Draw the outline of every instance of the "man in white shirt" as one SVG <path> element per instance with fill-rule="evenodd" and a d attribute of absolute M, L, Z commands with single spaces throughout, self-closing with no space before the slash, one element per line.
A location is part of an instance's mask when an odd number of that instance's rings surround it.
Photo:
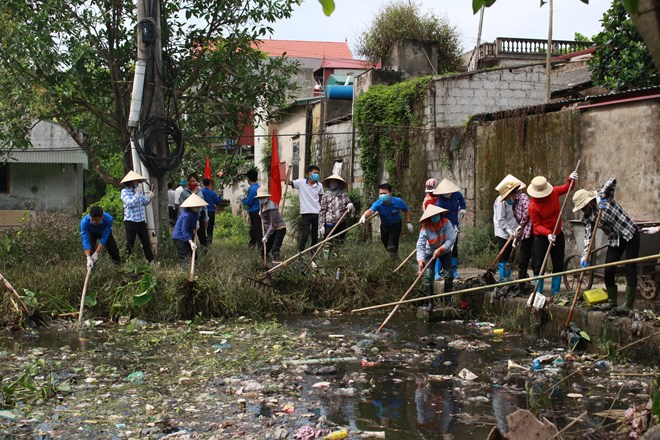
<path fill-rule="evenodd" d="M 322 184 L 319 181 L 319 174 L 320 170 L 316 165 L 311 165 L 306 169 L 307 178 L 301 178 L 291 181 L 292 188 L 299 190 L 299 196 L 301 220 L 300 228 L 301 232 L 298 249 L 301 253 L 305 248 L 309 234 L 311 233 L 311 242 L 312 246 L 316 244 L 318 240 L 318 224 L 320 209 L 321 209 L 320 202 L 321 197 L 324 193 Z"/>
<path fill-rule="evenodd" d="M 175 199 L 175 191 L 173 188 L 173 182 L 169 181 L 168 184 L 168 190 L 167 194 L 168 208 L 169 222 L 171 227 L 174 227 L 176 220 L 176 211 L 175 204 L 176 206 Z"/>
<path fill-rule="evenodd" d="M 176 215 L 178 217 L 179 206 L 179 202 L 181 197 L 181 195 L 186 188 L 187 182 L 186 178 L 181 178 L 179 182 L 179 186 L 174 190 L 174 199 Z"/>

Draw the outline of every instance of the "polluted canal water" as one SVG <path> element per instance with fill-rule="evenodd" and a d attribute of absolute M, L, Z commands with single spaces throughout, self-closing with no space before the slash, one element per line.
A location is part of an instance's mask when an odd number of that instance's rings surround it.
<path fill-rule="evenodd" d="M 472 321 L 423 322 L 406 313 L 397 315 L 380 335 L 373 332 L 382 319 L 382 315 L 352 316 L 330 313 L 326 315 L 279 316 L 257 321 L 245 318 L 170 324 L 150 324 L 134 320 L 126 325 L 99 322 L 79 331 L 63 324 L 26 332 L 0 334 L 0 354 L 3 407 L 0 411 L 0 438 L 180 438 L 313 439 L 335 434 L 336 438 L 437 439 L 486 439 L 494 426 L 507 433 L 507 416 L 522 407 L 555 424 L 565 438 L 574 438 L 594 430 L 615 431 L 625 410 L 641 412 L 650 399 L 649 382 L 658 375 L 657 362 L 649 366 L 625 363 L 623 353 L 615 360 L 598 360 L 598 356 L 567 352 L 566 348 L 504 331 L 493 332 L 493 326 Z"/>

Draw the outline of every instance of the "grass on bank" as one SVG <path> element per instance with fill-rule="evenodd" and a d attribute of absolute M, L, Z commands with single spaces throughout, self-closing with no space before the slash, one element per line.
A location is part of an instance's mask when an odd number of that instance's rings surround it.
<path fill-rule="evenodd" d="M 379 240 L 362 241 L 359 229 L 349 233 L 346 243 L 332 251 L 330 258 L 317 257 L 318 268 L 304 275 L 301 270 L 308 257 L 276 273 L 272 279 L 276 291 L 262 288 L 248 281 L 247 276 L 257 277 L 262 271 L 261 254 L 247 247 L 247 228 L 241 218 L 223 213 L 219 219 L 213 244 L 201 257 L 196 266 L 197 279 L 193 285 L 188 282 L 188 271 L 178 267 L 174 246 L 168 237 L 158 250 L 157 265 L 150 268 L 145 261 L 138 242 L 134 254 L 119 268 L 104 254 L 94 269 L 89 284 L 86 317 L 115 318 L 119 316 L 139 317 L 146 320 L 166 322 L 193 316 L 212 317 L 247 315 L 254 316 L 270 313 L 300 313 L 329 308 L 346 310 L 398 300 L 415 277 L 413 262 L 397 274 L 391 272 L 400 262 L 390 260 Z M 60 216 L 41 216 L 35 224 L 16 230 L 5 230 L 0 233 L 0 271 L 14 286 L 30 307 L 46 315 L 58 315 L 77 312 L 85 274 L 85 259 L 80 246 L 78 219 Z M 483 240 L 483 233 L 466 232 L 461 243 L 463 266 L 472 264 L 466 257 L 472 255 L 483 261 L 487 252 L 479 252 L 471 240 Z M 416 235 L 403 234 L 400 248 L 401 259 L 415 247 Z M 6 294 L 0 304 L 0 322 L 10 322 L 14 317 Z M 123 255 L 125 243 L 123 228 L 119 224 L 113 232 Z M 292 241 L 283 250 L 283 258 L 296 254 Z"/>

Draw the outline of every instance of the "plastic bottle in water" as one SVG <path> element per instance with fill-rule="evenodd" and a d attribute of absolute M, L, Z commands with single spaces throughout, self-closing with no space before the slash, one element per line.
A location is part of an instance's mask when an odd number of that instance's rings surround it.
<path fill-rule="evenodd" d="M 340 269 L 338 268 L 336 272 L 336 279 L 338 282 L 341 278 L 342 273 Z"/>

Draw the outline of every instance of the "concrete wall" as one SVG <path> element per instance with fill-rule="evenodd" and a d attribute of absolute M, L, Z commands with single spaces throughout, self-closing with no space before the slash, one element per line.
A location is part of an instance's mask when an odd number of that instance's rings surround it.
<path fill-rule="evenodd" d="M 71 164 L 24 164 L 8 163 L 10 190 L 9 194 L 0 194 L 0 210 L 7 210 L 24 209 L 42 211 L 60 211 L 78 214 L 83 211 L 83 166 Z"/>
<path fill-rule="evenodd" d="M 403 79 L 435 74 L 438 66 L 438 52 L 437 45 L 433 43 L 407 40 L 396 42 L 392 48 L 389 56 L 383 59 L 383 65 L 385 69 L 390 69 L 401 72 Z"/>
<path fill-rule="evenodd" d="M 579 188 L 597 189 L 610 177 L 617 177 L 616 199 L 634 219 L 660 221 L 660 124 L 660 103 L 657 99 L 590 108 L 583 111 L 580 123 L 581 138 L 580 145 L 582 163 Z"/>
<path fill-rule="evenodd" d="M 541 104 L 545 101 L 545 88 L 544 84 L 545 70 L 543 66 L 530 66 L 520 68 L 502 69 L 462 74 L 438 78 L 435 82 L 435 94 L 430 111 L 435 113 L 429 116 L 430 120 L 435 121 L 434 126 L 442 127 L 462 125 L 472 114 L 487 113 L 520 107 Z"/>

